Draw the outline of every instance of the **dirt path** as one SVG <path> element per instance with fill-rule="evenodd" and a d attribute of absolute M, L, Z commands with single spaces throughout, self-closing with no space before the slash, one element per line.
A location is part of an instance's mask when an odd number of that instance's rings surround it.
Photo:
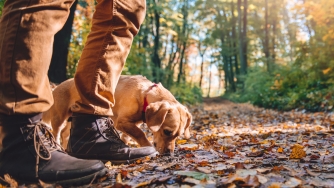
<path fill-rule="evenodd" d="M 221 98 L 216 98 L 205 98 L 202 105 L 191 107 L 189 109 L 193 115 L 192 134 L 191 138 L 187 140 L 181 137 L 176 142 L 177 148 L 174 157 L 162 156 L 145 161 L 139 161 L 135 164 L 130 165 L 110 166 L 109 185 L 140 187 L 258 187 L 262 188 L 273 187 L 334 187 L 334 136 L 330 128 L 334 123 L 334 113 L 306 113 L 302 111 L 281 112 L 259 108 L 249 104 L 237 104 Z M 147 137 L 152 136 L 148 130 Z"/>
<path fill-rule="evenodd" d="M 139 160 L 135 164 L 114 165 L 109 162 L 105 164 L 110 170 L 107 176 L 88 186 L 89 187 L 166 187 L 170 188 L 179 187 L 258 187 L 262 188 L 295 187 L 325 187 L 334 188 L 334 131 L 330 130 L 334 123 L 334 113 L 306 113 L 302 111 L 279 112 L 255 107 L 249 104 L 237 104 L 218 97 L 216 98 L 205 98 L 202 105 L 190 107 L 189 110 L 193 116 L 191 139 L 180 137 L 176 140 L 176 150 L 174 156 L 161 156 Z M 152 141 L 152 133 L 146 129 L 147 137 Z M 132 147 L 138 147 L 134 142 Z"/>

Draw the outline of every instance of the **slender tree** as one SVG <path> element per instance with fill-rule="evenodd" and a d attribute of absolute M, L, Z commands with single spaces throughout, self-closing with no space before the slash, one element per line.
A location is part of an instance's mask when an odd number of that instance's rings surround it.
<path fill-rule="evenodd" d="M 48 73 L 49 78 L 52 82 L 56 83 L 60 83 L 66 80 L 67 78 L 67 68 L 68 48 L 70 43 L 72 32 L 72 27 L 74 18 L 74 14 L 78 0 L 76 0 L 72 6 L 70 10 L 70 13 L 68 18 L 63 28 L 55 35 L 54 40 L 53 49 L 53 53 L 50 66 Z"/>

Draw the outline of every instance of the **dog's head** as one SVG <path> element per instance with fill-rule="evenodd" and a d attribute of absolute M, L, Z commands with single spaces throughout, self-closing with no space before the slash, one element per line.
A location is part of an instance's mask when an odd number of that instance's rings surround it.
<path fill-rule="evenodd" d="M 192 116 L 188 111 L 186 107 L 178 103 L 170 103 L 166 101 L 160 101 L 149 104 L 146 110 L 146 123 L 147 125 L 153 133 L 153 139 L 154 145 L 160 154 L 168 154 L 174 153 L 175 145 L 175 141 L 178 136 L 184 135 L 185 139 L 190 137 L 190 132 L 189 128 L 192 121 Z"/>

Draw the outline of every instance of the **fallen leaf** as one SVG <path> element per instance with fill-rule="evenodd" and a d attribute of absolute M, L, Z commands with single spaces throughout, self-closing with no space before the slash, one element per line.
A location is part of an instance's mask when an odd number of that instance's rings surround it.
<path fill-rule="evenodd" d="M 175 171 L 174 174 L 176 175 L 180 175 L 185 176 L 192 177 L 198 180 L 209 179 L 209 176 L 207 174 L 199 172 L 193 171 Z"/>
<path fill-rule="evenodd" d="M 176 144 L 180 145 L 181 144 L 186 144 L 187 142 L 187 140 L 178 140 L 177 139 Z"/>
<path fill-rule="evenodd" d="M 209 162 L 207 161 L 200 161 L 198 164 L 199 166 L 204 167 L 209 165 Z"/>
<path fill-rule="evenodd" d="M 302 181 L 299 179 L 291 177 L 288 181 L 283 184 L 283 186 L 290 187 L 292 187 L 293 188 L 298 186 L 302 184 Z"/>
<path fill-rule="evenodd" d="M 159 166 L 155 168 L 157 171 L 162 171 L 171 167 L 175 165 L 174 163 L 170 163 L 162 166 Z"/>
<path fill-rule="evenodd" d="M 292 153 L 291 151 L 290 158 L 293 159 L 300 159 L 306 156 L 306 152 L 303 150 L 303 146 L 298 144 L 295 144 L 292 148 Z"/>
<path fill-rule="evenodd" d="M 123 178 L 127 177 L 128 173 L 128 172 L 129 171 L 125 170 L 122 169 L 120 173 L 121 173 L 122 178 Z"/>
<path fill-rule="evenodd" d="M 235 153 L 228 151 L 224 152 L 224 154 L 228 156 L 230 158 L 234 157 L 235 155 Z"/>
<path fill-rule="evenodd" d="M 237 170 L 236 171 L 236 175 L 240 176 L 238 177 L 242 177 L 244 178 L 250 175 L 254 176 L 255 175 L 257 174 L 257 171 L 253 169 L 239 169 Z"/>
<path fill-rule="evenodd" d="M 174 176 L 164 176 L 166 177 L 162 177 L 157 180 L 161 183 L 163 183 L 165 182 Z"/>
<path fill-rule="evenodd" d="M 182 145 L 177 146 L 182 149 L 189 150 L 194 150 L 198 149 L 198 144 L 186 144 Z"/>
<path fill-rule="evenodd" d="M 271 168 L 258 168 L 254 170 L 258 171 L 256 172 L 263 173 L 269 173 L 271 170 Z"/>
<path fill-rule="evenodd" d="M 261 157 L 264 153 L 264 151 L 262 150 L 258 151 L 245 154 L 247 155 L 245 156 L 252 157 Z"/>
<path fill-rule="evenodd" d="M 277 150 L 278 153 L 283 153 L 284 149 L 281 147 L 280 146 Z"/>
<path fill-rule="evenodd" d="M 318 177 L 320 174 L 321 173 L 316 173 L 308 169 L 305 169 L 308 174 L 312 176 Z"/>
<path fill-rule="evenodd" d="M 264 176 L 260 175 L 256 175 L 258 179 L 258 181 L 262 184 L 263 184 L 267 183 L 268 179 Z"/>
<path fill-rule="evenodd" d="M 105 163 L 105 168 L 106 166 L 109 170 L 110 169 L 112 165 L 110 161 L 109 161 Z"/>
<path fill-rule="evenodd" d="M 184 156 L 187 158 L 189 158 L 194 157 L 194 154 L 190 153 L 188 153 Z"/>
<path fill-rule="evenodd" d="M 236 163 L 235 164 L 235 169 L 245 169 L 244 165 L 243 164 L 243 163 L 238 162 Z"/>
<path fill-rule="evenodd" d="M 197 185 L 201 184 L 201 181 L 197 179 L 188 177 L 184 179 L 183 182 L 191 183 Z"/>
<path fill-rule="evenodd" d="M 121 173 L 118 173 L 116 179 L 116 183 L 122 183 L 122 177 Z"/>
<path fill-rule="evenodd" d="M 11 186 L 9 187 L 18 187 L 18 183 L 13 179 L 11 178 L 9 174 L 5 174 L 4 177 L 5 181 Z"/>
<path fill-rule="evenodd" d="M 244 179 L 245 183 L 241 184 L 240 185 L 240 186 L 245 187 L 257 187 L 261 184 L 260 183 L 257 176 L 253 176 L 249 175 Z"/>
<path fill-rule="evenodd" d="M 208 174 L 212 173 L 211 172 L 211 170 L 209 168 L 205 167 L 197 167 L 196 169 L 200 171 L 201 172 Z"/>
<path fill-rule="evenodd" d="M 278 172 L 285 169 L 283 166 L 275 166 L 271 169 L 273 170 L 271 171 Z"/>

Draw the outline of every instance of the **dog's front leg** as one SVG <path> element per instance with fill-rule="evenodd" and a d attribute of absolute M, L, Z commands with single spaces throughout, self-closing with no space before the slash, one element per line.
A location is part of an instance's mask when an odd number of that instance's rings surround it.
<path fill-rule="evenodd" d="M 152 143 L 148 141 L 144 132 L 138 127 L 137 127 L 135 123 L 131 122 L 118 121 L 116 126 L 116 130 L 117 129 L 121 131 L 132 138 L 134 140 L 142 147 L 145 146 L 152 146 Z M 125 135 L 125 138 L 121 138 L 123 139 L 127 139 Z"/>
<path fill-rule="evenodd" d="M 121 140 L 127 145 L 128 145 L 131 139 L 131 137 L 125 133 L 123 132 L 122 131 Z"/>

